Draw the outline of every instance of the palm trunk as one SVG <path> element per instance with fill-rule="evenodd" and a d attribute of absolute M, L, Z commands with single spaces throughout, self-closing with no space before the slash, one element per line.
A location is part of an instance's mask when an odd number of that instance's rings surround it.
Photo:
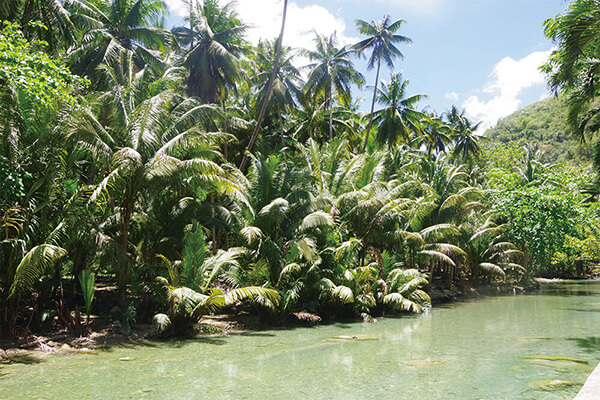
<path fill-rule="evenodd" d="M 211 227 L 212 247 L 212 251 L 213 255 L 216 254 L 217 250 L 217 239 L 216 228 L 214 223 L 215 217 L 215 211 L 214 207 L 215 207 L 214 199 L 214 195 L 211 195 L 210 200 L 212 204 L 211 209 L 211 217 L 213 221 L 212 224 L 214 225 Z"/>
<path fill-rule="evenodd" d="M 365 137 L 365 139 L 362 151 L 364 153 L 366 150 L 370 132 L 372 125 L 375 104 L 377 93 L 378 84 L 380 71 L 380 60 L 379 58 L 378 62 L 375 83 L 374 92 L 372 102 L 369 122 L 367 127 L 367 131 Z"/>
<path fill-rule="evenodd" d="M 283 119 L 281 109 L 281 108 L 278 104 L 278 113 L 280 128 L 280 134 L 281 142 L 282 146 L 285 146 L 284 135 L 284 130 Z"/>
<path fill-rule="evenodd" d="M 121 208 L 122 217 L 121 218 L 120 236 L 118 242 L 123 254 L 124 260 L 123 264 L 115 268 L 116 277 L 119 295 L 118 304 L 124 311 L 127 306 L 127 285 L 129 276 L 130 262 L 127 251 L 128 251 L 129 235 L 129 227 L 131 220 L 133 205 L 134 200 L 131 195 L 131 188 L 127 188 L 125 195 L 125 199 Z"/>
<path fill-rule="evenodd" d="M 329 117 L 329 140 L 331 141 L 333 138 L 333 131 L 332 126 L 333 120 L 332 113 L 333 115 L 332 108 L 332 104 L 330 104 Z"/>
<path fill-rule="evenodd" d="M 329 140 L 331 141 L 333 138 L 333 126 L 332 128 L 333 120 L 333 116 L 332 118 L 333 111 L 332 90 L 332 82 L 328 87 L 327 99 L 329 110 Z"/>
<path fill-rule="evenodd" d="M 23 36 L 27 38 L 28 36 L 29 28 L 29 24 L 31 20 L 31 16 L 33 11 L 34 1 L 35 0 L 29 0 L 26 7 L 22 22 L 21 29 Z"/>
<path fill-rule="evenodd" d="M 226 112 L 226 107 L 225 100 L 222 100 L 222 108 L 224 121 L 223 122 L 223 132 L 226 133 L 228 132 L 228 122 Z M 223 154 L 225 161 L 227 161 L 228 155 L 228 145 L 226 140 L 223 146 Z"/>
<path fill-rule="evenodd" d="M 277 44 L 274 68 L 271 74 L 267 88 L 267 91 L 263 103 L 260 114 L 247 148 L 239 167 L 240 171 L 244 172 L 248 159 L 248 155 L 252 150 L 257 139 L 259 130 L 265 115 L 272 91 L 274 82 L 279 66 L 279 62 L 286 19 L 288 0 L 284 0 L 283 16 L 281 29 Z"/>

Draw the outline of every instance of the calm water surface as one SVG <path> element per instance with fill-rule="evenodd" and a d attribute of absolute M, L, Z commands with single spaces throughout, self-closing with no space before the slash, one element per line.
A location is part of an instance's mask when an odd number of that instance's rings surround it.
<path fill-rule="evenodd" d="M 546 286 L 536 294 L 486 298 L 436 308 L 423 315 L 383 319 L 374 324 L 356 323 L 259 332 L 243 335 L 141 345 L 118 346 L 93 354 L 51 355 L 34 364 L 13 363 L 0 365 L 0 399 L 139 399 L 497 399 L 572 399 L 600 359 L 600 282 L 587 282 Z M 540 382 L 554 380 L 577 382 L 575 386 L 547 391 Z M 551 360 L 522 357 L 542 355 L 584 359 L 588 364 L 567 360 Z M 353 340 L 336 339 L 335 336 L 359 337 Z"/>

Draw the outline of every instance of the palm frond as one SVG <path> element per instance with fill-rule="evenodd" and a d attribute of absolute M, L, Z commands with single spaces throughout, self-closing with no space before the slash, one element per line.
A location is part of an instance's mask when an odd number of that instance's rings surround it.
<path fill-rule="evenodd" d="M 35 283 L 40 278 L 51 270 L 59 260 L 67 254 L 66 250 L 57 246 L 47 244 L 43 244 L 34 247 L 25 255 L 17 267 L 15 273 L 13 282 L 10 288 L 9 297 L 19 296 L 23 291 L 31 288 Z"/>
<path fill-rule="evenodd" d="M 333 226 L 334 224 L 333 217 L 332 219 L 331 215 L 323 211 L 316 211 L 306 216 L 303 220 L 300 226 L 300 231 L 304 232 L 308 230 Z"/>
<path fill-rule="evenodd" d="M 499 278 L 504 279 L 506 276 L 505 271 L 499 266 L 495 264 L 487 262 L 484 262 L 479 264 L 480 268 L 485 272 L 490 275 L 496 278 Z"/>
<path fill-rule="evenodd" d="M 334 302 L 342 304 L 348 304 L 354 302 L 354 295 L 351 289 L 346 286 L 340 285 L 332 289 L 329 294 L 329 299 Z"/>

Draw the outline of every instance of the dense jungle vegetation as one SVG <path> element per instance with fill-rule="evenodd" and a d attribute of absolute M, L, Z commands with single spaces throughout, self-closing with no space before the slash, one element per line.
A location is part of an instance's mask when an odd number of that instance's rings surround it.
<path fill-rule="evenodd" d="M 136 322 L 153 321 L 163 335 L 189 333 L 200 316 L 220 310 L 249 310 L 274 323 L 290 320 L 379 315 L 394 312 L 419 312 L 430 305 L 432 290 L 460 291 L 499 282 L 525 286 L 534 276 L 557 277 L 579 276 L 600 259 L 597 167 L 586 165 L 589 150 L 567 138 L 564 122 L 548 117 L 562 107 L 556 99 L 522 110 L 513 125 L 503 120 L 486 141 L 475 133 L 479 125 L 456 106 L 438 115 L 425 108 L 424 95 L 412 92 L 407 78 L 394 71 L 410 38 L 401 35 L 403 20 L 355 21 L 362 40 L 354 46 L 340 46 L 335 37 L 315 33 L 313 50 L 287 48 L 284 35 L 252 46 L 245 38 L 247 27 L 230 2 L 211 0 L 191 1 L 185 26 L 164 30 L 165 6 L 160 0 L 9 0 L 0 2 L 0 226 L 2 234 L 0 278 L 0 336 L 12 337 L 51 328 L 81 332 L 92 313 L 109 322 L 118 321 L 126 334 Z M 598 129 L 596 99 L 598 24 L 588 25 L 594 34 L 571 38 L 572 26 L 600 16 L 599 1 L 573 1 L 566 15 L 547 22 L 546 32 L 559 46 L 546 67 L 554 91 L 566 100 L 568 127 L 591 141 Z M 372 85 L 371 112 L 360 112 L 353 93 L 365 85 Z M 353 62 L 360 54 L 368 57 L 368 68 L 376 70 L 376 82 L 367 82 Z M 297 66 L 300 55 L 311 63 Z"/>
<path fill-rule="evenodd" d="M 574 136 L 567 123 L 567 105 L 557 97 L 552 97 L 545 100 L 531 104 L 502 119 L 492 128 L 487 130 L 484 136 L 490 138 L 494 142 L 499 142 L 505 144 L 513 143 L 520 147 L 532 145 L 543 152 L 542 161 L 554 164 L 561 164 L 568 163 L 574 165 L 584 165 L 592 160 L 593 151 L 591 147 Z"/>

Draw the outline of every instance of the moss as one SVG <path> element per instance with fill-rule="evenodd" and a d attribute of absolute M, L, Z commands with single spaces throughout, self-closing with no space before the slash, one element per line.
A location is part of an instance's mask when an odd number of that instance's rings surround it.
<path fill-rule="evenodd" d="M 564 389 L 576 386 L 580 386 L 583 384 L 576 382 L 561 380 L 544 380 L 542 381 L 534 381 L 533 384 L 534 387 L 539 390 L 551 391 Z"/>
<path fill-rule="evenodd" d="M 567 361 L 582 364 L 586 364 L 590 363 L 586 360 L 568 357 L 559 356 L 539 355 L 530 355 L 526 356 L 521 356 L 521 358 L 526 359 L 536 360 L 559 361 Z"/>

